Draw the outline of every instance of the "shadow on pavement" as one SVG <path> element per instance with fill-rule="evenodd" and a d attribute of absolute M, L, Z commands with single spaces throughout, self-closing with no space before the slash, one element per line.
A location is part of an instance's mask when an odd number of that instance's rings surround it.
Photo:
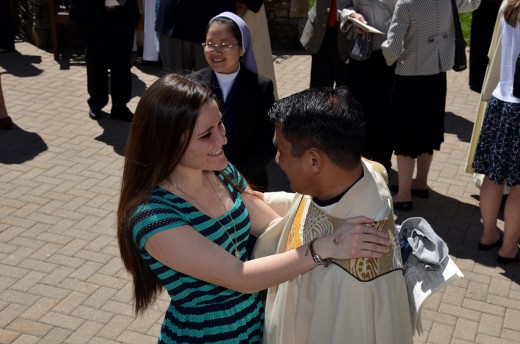
<path fill-rule="evenodd" d="M 445 112 L 445 133 L 449 134 L 453 134 L 457 136 L 460 141 L 468 143 L 470 142 L 474 123 L 466 119 L 451 112 Z"/>
<path fill-rule="evenodd" d="M 26 131 L 19 127 L 15 124 L 14 128 L 6 131 L 2 130 L 0 132 L 0 163 L 7 164 L 21 164 L 31 160 L 48 149 L 47 145 L 39 135 L 35 133 Z"/>
<path fill-rule="evenodd" d="M 14 76 L 21 77 L 31 77 L 40 75 L 43 71 L 34 65 L 41 64 L 42 60 L 41 56 L 33 55 L 24 55 L 17 51 L 13 51 L 11 52 L 5 52 L 0 54 L 0 67 L 4 68 L 6 74 L 10 74 Z"/>
<path fill-rule="evenodd" d="M 124 156 L 124 149 L 126 146 L 127 138 L 130 126 L 130 123 L 124 121 L 114 120 L 110 119 L 108 114 L 102 111 L 102 118 L 98 122 L 99 126 L 103 128 L 103 133 L 94 139 L 101 142 L 113 147 L 115 153 L 119 155 Z"/>

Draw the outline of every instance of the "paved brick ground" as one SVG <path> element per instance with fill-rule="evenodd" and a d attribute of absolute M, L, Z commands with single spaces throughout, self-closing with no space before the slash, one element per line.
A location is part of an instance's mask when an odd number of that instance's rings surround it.
<path fill-rule="evenodd" d="M 132 311 L 132 286 L 119 258 L 114 226 L 123 158 L 122 153 L 129 125 L 105 118 L 98 122 L 90 120 L 87 115 L 85 67 L 81 56 L 71 55 L 58 65 L 50 53 L 23 42 L 17 42 L 17 53 L 0 54 L 0 69 L 8 110 L 17 125 L 16 130 L 0 133 L 0 343 L 155 343 L 167 302 L 165 295 L 142 317 L 136 318 Z M 475 197 L 478 193 L 470 175 L 465 173 L 465 162 L 479 95 L 467 90 L 467 73 L 450 73 L 446 123 L 446 141 L 434 158 L 430 179 L 433 195 L 427 200 L 415 200 L 414 212 L 399 216 L 422 216 L 428 220 L 449 245 L 451 255 L 465 274 L 463 278 L 430 297 L 423 311 L 424 336 L 415 336 L 415 343 L 520 343 L 520 266 L 495 267 L 496 250 L 479 253 L 477 246 L 480 230 L 478 202 Z M 276 55 L 275 66 L 280 97 L 286 96 L 307 87 L 310 64 L 309 55 L 291 52 Z M 139 96 L 161 73 L 159 67 L 136 64 L 133 69 L 134 90 L 130 108 L 135 109 Z M 272 168 L 273 188 L 283 189 L 288 186 L 278 169 Z"/>

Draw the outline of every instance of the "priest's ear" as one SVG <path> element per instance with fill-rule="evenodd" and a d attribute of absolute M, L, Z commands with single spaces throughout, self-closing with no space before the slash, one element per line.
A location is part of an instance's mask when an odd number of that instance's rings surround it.
<path fill-rule="evenodd" d="M 310 172 L 313 174 L 319 174 L 323 168 L 323 164 L 324 160 L 323 159 L 322 152 L 317 149 L 313 148 L 311 148 L 306 153 L 309 164 Z"/>

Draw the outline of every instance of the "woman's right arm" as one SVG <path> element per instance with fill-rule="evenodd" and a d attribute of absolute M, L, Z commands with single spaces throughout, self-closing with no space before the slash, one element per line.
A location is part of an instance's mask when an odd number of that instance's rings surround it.
<path fill-rule="evenodd" d="M 170 268 L 198 279 L 244 293 L 256 292 L 279 284 L 295 277 L 315 267 L 316 264 L 310 254 L 306 255 L 307 245 L 282 253 L 252 260 L 247 262 L 243 262 L 203 236 L 190 226 L 183 226 L 157 233 L 148 238 L 145 244 L 146 251 L 156 259 Z M 370 226 L 371 220 L 365 217 L 357 217 L 347 221 L 331 235 L 317 239 L 314 244 L 315 252 L 323 258 L 348 259 L 362 257 L 371 257 L 378 258 L 389 250 L 390 242 L 386 234 Z"/>
<path fill-rule="evenodd" d="M 381 48 L 386 61 L 387 65 L 393 65 L 398 60 L 402 53 L 404 44 L 405 37 L 407 33 L 409 25 L 409 10 L 402 1 L 398 1 L 395 8 L 390 26 L 388 30 L 387 40 L 382 43 Z"/>

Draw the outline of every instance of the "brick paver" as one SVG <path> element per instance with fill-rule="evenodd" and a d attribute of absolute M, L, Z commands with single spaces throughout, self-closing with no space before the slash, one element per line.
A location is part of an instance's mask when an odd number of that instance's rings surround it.
<path fill-rule="evenodd" d="M 104 118 L 98 122 L 88 119 L 85 65 L 81 55 L 74 55 L 60 64 L 54 61 L 51 54 L 24 42 L 17 42 L 17 53 L 0 54 L 0 70 L 8 110 L 17 126 L 16 130 L 0 132 L 0 343 L 155 343 L 168 301 L 167 295 L 161 295 L 156 306 L 147 311 L 144 316 L 135 318 L 132 308 L 132 284 L 121 263 L 115 235 L 115 218 L 123 159 L 123 152 L 129 124 Z M 520 343 L 520 264 L 503 267 L 495 266 L 496 251 L 479 252 L 477 245 L 481 229 L 476 188 L 470 175 L 465 172 L 465 162 L 479 96 L 467 88 L 467 72 L 449 72 L 445 143 L 434 157 L 429 181 L 433 192 L 428 200 L 415 199 L 413 213 L 398 214 L 398 222 L 409 215 L 425 217 L 449 245 L 451 255 L 466 276 L 432 296 L 425 305 L 423 312 L 424 335 L 415 337 L 415 343 Z M 283 97 L 308 87 L 310 57 L 300 52 L 279 52 L 274 60 L 279 96 Z M 135 109 L 140 95 L 161 73 L 159 67 L 136 64 L 133 70 L 133 96 L 129 108 Z M 280 171 L 273 167 L 273 189 L 287 189 L 287 183 Z"/>

